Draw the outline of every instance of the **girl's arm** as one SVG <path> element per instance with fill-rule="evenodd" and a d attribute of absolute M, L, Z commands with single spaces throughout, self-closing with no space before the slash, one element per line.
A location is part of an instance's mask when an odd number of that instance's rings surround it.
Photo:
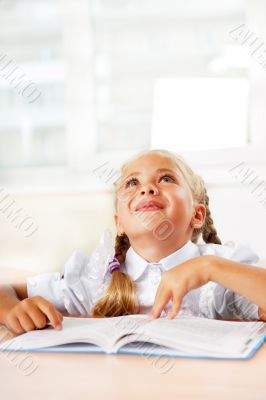
<path fill-rule="evenodd" d="M 180 308 L 184 296 L 191 290 L 202 286 L 211 281 L 223 286 L 245 297 L 251 302 L 259 306 L 259 318 L 266 321 L 266 269 L 236 262 L 220 257 L 210 255 L 206 255 L 191 259 L 169 270 L 164 273 L 157 291 L 154 304 L 151 312 L 150 319 L 158 318 L 169 300 L 173 300 L 172 311 L 168 316 L 169 319 L 174 318 Z"/>
<path fill-rule="evenodd" d="M 208 269 L 209 271 L 209 281 L 213 281 L 233 291 L 238 293 L 259 306 L 259 318 L 266 321 L 266 269 L 264 268 L 251 266 L 247 264 L 240 263 L 219 257 L 210 256 Z"/>
<path fill-rule="evenodd" d="M 41 329 L 45 327 L 49 320 L 55 329 L 61 329 L 63 316 L 55 307 L 44 298 L 40 296 L 36 296 L 28 298 L 27 291 L 27 285 L 24 283 L 21 284 L 12 285 L 0 285 L 0 322 L 13 332 L 20 335 L 21 333 L 36 329 Z"/>

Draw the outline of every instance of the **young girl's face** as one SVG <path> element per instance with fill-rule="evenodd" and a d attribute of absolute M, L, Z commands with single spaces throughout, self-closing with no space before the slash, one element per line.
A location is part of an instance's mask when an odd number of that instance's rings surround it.
<path fill-rule="evenodd" d="M 177 236 L 182 235 L 188 239 L 190 238 L 192 232 L 190 223 L 195 211 L 194 203 L 192 194 L 187 182 L 173 160 L 163 155 L 151 153 L 141 156 L 137 159 L 127 164 L 123 170 L 122 175 L 118 183 L 117 196 L 117 204 L 115 216 L 115 220 L 119 234 L 126 233 L 130 240 L 156 232 L 157 227 L 169 224 L 171 227 L 171 237 L 175 240 Z"/>

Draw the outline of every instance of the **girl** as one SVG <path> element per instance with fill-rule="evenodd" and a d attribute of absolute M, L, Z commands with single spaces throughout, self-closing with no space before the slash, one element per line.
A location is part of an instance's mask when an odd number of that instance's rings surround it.
<path fill-rule="evenodd" d="M 61 329 L 63 315 L 90 316 L 117 316 L 138 313 L 150 314 L 151 319 L 166 315 L 170 319 L 182 314 L 212 318 L 266 320 L 266 270 L 255 266 L 259 258 L 249 247 L 222 245 L 215 228 L 209 207 L 209 200 L 203 180 L 195 174 L 182 158 L 170 152 L 159 150 L 153 150 L 139 154 L 122 166 L 121 175 L 115 184 L 115 212 L 114 217 L 117 230 L 117 234 L 114 247 L 109 231 L 104 233 L 96 250 L 89 257 L 76 250 L 65 264 L 63 276 L 59 273 L 47 273 L 27 279 L 25 284 L 0 287 L 0 321 L 16 334 L 44 327 L 49 320 L 55 328 Z M 198 244 L 200 234 L 205 243 Z"/>

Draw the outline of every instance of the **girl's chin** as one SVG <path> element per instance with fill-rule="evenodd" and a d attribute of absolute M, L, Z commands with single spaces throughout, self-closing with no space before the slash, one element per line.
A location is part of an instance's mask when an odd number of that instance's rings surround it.
<path fill-rule="evenodd" d="M 153 238 L 158 240 L 158 237 L 171 235 L 174 231 L 176 231 L 174 224 L 169 220 L 165 218 L 163 219 L 158 219 L 154 218 L 149 220 L 147 219 L 146 223 L 141 223 L 141 222 L 136 226 L 135 224 L 130 226 L 130 228 L 128 224 L 127 229 L 128 233 L 128 237 L 137 238 L 148 238 L 153 237 Z"/>

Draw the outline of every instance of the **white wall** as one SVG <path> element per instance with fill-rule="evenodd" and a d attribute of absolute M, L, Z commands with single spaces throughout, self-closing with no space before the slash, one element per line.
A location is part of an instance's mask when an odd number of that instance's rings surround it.
<path fill-rule="evenodd" d="M 266 208 L 259 202 L 260 198 L 256 195 L 251 193 L 250 187 L 244 186 L 222 186 L 209 190 L 210 202 L 210 208 L 213 215 L 214 221 L 222 242 L 230 240 L 240 243 L 247 243 L 256 251 L 261 258 L 266 259 L 266 240 L 265 236 L 266 214 Z"/>

